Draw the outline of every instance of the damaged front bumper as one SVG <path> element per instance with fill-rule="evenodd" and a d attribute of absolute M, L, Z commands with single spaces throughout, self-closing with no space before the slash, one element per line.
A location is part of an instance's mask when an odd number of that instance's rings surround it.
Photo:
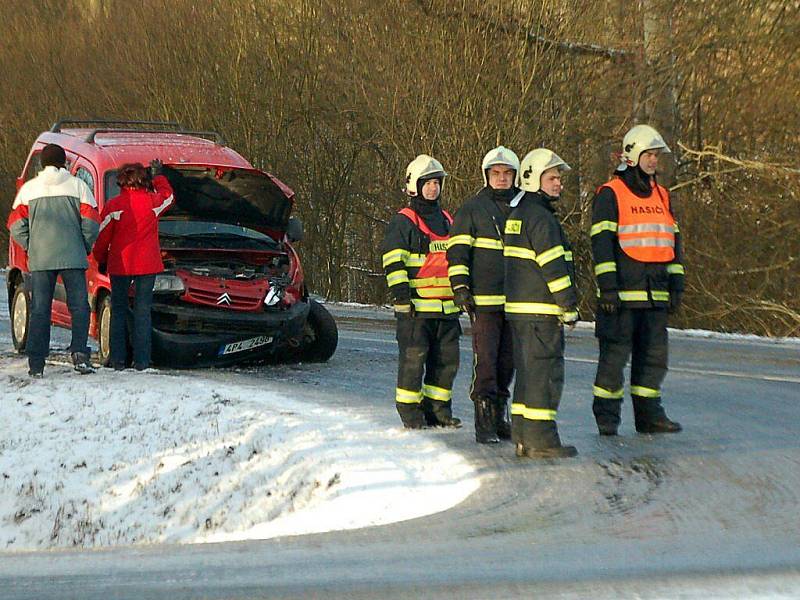
<path fill-rule="evenodd" d="M 229 311 L 203 307 L 160 303 L 156 300 L 152 308 L 152 354 L 154 363 L 167 365 L 178 368 L 228 365 L 266 357 L 297 346 L 301 343 L 305 324 L 311 307 L 307 301 L 299 302 L 285 310 L 254 313 Z"/>

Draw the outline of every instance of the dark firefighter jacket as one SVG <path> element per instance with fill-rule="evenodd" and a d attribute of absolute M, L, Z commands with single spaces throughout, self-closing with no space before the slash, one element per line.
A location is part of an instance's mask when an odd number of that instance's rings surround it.
<path fill-rule="evenodd" d="M 601 187 L 593 200 L 593 209 L 591 234 L 594 268 L 599 293 L 617 293 L 624 306 L 632 308 L 667 307 L 670 293 L 682 294 L 684 287 L 684 268 L 682 262 L 682 242 L 677 220 L 675 224 L 675 258 L 668 263 L 660 262 L 640 262 L 628 256 L 620 246 L 618 236 L 618 205 L 615 193 L 609 187 Z M 616 174 L 636 196 L 644 198 L 650 196 L 652 184 L 647 176 L 636 166 Z M 665 207 L 671 211 L 668 194 L 663 199 Z"/>
<path fill-rule="evenodd" d="M 451 299 L 447 300 L 420 297 L 409 282 L 416 277 L 424 263 L 431 246 L 431 239 L 417 227 L 411 219 L 398 213 L 391 220 L 387 226 L 382 246 L 382 261 L 393 303 L 398 307 L 413 303 L 416 316 L 428 318 L 458 318 L 460 310 Z M 410 206 L 435 235 L 447 235 L 451 226 L 438 202 L 432 202 L 419 198 L 412 198 Z"/>
<path fill-rule="evenodd" d="M 477 195 L 466 201 L 456 214 L 447 253 L 451 286 L 454 290 L 462 286 L 469 287 L 473 295 L 477 311 L 486 312 L 502 311 L 505 301 L 502 233 L 510 210 L 509 202 L 518 191 L 515 187 L 503 194 L 486 185 Z"/>
<path fill-rule="evenodd" d="M 560 318 L 576 312 L 577 299 L 571 247 L 555 215 L 550 199 L 539 193 L 527 192 L 506 221 L 504 238 L 506 313 L 508 319 L 539 319 Z"/>

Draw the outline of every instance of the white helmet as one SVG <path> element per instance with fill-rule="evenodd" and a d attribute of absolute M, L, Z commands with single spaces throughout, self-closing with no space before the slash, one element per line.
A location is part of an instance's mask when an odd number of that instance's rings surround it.
<path fill-rule="evenodd" d="M 511 168 L 518 174 L 520 166 L 519 157 L 511 150 L 503 146 L 498 146 L 487 153 L 484 157 L 482 163 L 482 172 L 484 179 L 485 186 L 489 186 L 487 172 L 493 165 L 505 165 Z"/>
<path fill-rule="evenodd" d="M 536 192 L 540 190 L 541 186 L 541 177 L 544 172 L 552 168 L 557 167 L 562 171 L 568 171 L 572 169 L 567 163 L 551 150 L 544 148 L 539 148 L 529 152 L 523 159 L 519 170 L 517 174 L 516 186 L 522 190 L 528 192 Z"/>
<path fill-rule="evenodd" d="M 434 158 L 426 154 L 420 154 L 412 161 L 408 165 L 406 169 L 405 188 L 407 194 L 411 196 L 417 196 L 417 181 L 438 178 L 443 180 L 447 175 L 441 163 Z"/>
<path fill-rule="evenodd" d="M 629 166 L 633 167 L 638 165 L 639 160 L 642 153 L 649 150 L 659 150 L 666 153 L 671 153 L 671 151 L 658 131 L 651 126 L 642 124 L 634 126 L 624 136 L 622 145 L 623 149 L 621 159 L 621 163 L 617 170 L 623 171 Z"/>

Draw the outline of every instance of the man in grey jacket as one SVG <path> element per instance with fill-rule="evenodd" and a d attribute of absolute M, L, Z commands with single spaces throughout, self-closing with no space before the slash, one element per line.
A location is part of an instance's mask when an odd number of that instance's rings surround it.
<path fill-rule="evenodd" d="M 27 252 L 31 291 L 31 308 L 27 348 L 30 376 L 41 377 L 49 350 L 52 303 L 57 277 L 61 276 L 66 291 L 67 303 L 71 316 L 72 341 L 69 348 L 75 370 L 83 374 L 92 372 L 87 344 L 90 314 L 86 281 L 87 259 L 99 231 L 97 205 L 92 192 L 84 182 L 70 174 L 66 169 L 66 153 L 60 145 L 48 144 L 41 153 L 42 172 L 21 187 L 14 201 L 8 223 L 11 236 Z"/>

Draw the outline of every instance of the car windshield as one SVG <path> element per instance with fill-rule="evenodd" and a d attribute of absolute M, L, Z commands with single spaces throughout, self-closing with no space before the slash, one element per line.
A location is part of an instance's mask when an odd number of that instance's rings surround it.
<path fill-rule="evenodd" d="M 277 249 L 279 244 L 271 237 L 264 233 L 238 225 L 217 222 L 161 219 L 159 223 L 159 237 L 162 248 L 206 248 L 243 249 Z"/>

